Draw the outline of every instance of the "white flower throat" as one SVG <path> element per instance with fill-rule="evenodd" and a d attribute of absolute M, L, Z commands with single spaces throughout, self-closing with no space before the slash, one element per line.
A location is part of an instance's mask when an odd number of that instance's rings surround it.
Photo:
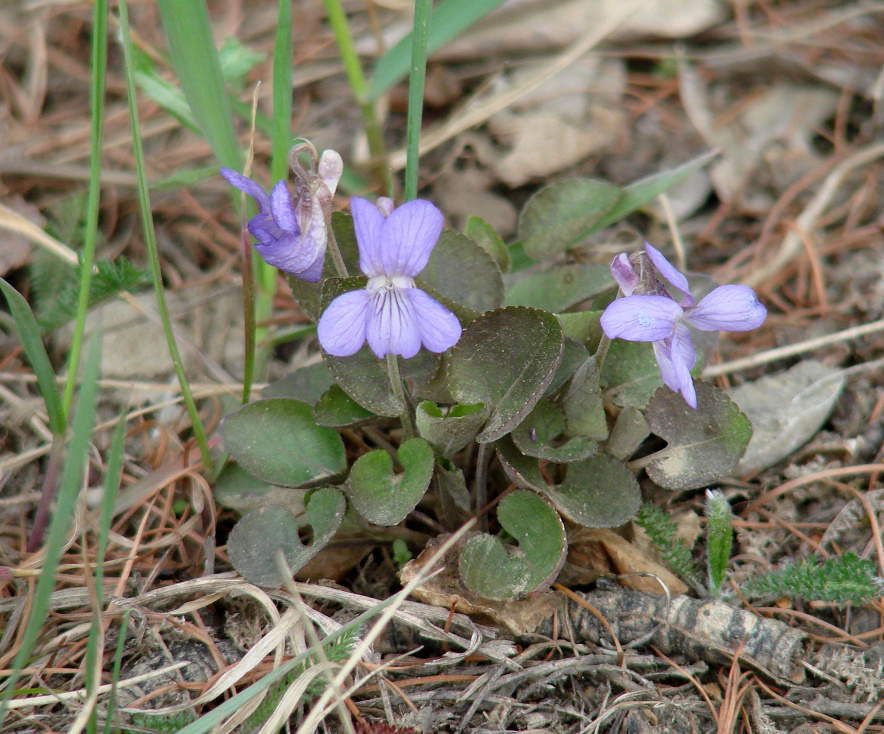
<path fill-rule="evenodd" d="M 395 290 L 415 287 L 414 279 L 406 276 L 391 276 L 383 275 L 370 278 L 366 289 L 373 295 L 382 290 Z"/>

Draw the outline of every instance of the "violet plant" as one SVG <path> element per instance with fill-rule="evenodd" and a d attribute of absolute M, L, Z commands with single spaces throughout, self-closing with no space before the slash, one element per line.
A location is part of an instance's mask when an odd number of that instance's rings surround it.
<path fill-rule="evenodd" d="M 622 188 L 594 179 L 574 179 L 547 186 L 528 201 L 520 217 L 518 241 L 506 245 L 489 224 L 473 216 L 463 234 L 444 228 L 444 214 L 428 201 L 414 200 L 395 208 L 391 199 L 351 198 L 351 215 L 331 209 L 335 183 L 321 169 L 327 153 L 307 170 L 296 168 L 297 196 L 291 200 L 285 181 L 276 183 L 268 196 L 260 185 L 228 169 L 223 173 L 231 184 L 255 197 L 262 211 L 248 223 L 258 252 L 283 270 L 301 310 L 316 323 L 322 360 L 265 389 L 264 396 L 226 417 L 220 430 L 234 462 L 224 470 L 215 489 L 219 501 L 245 513 L 229 537 L 228 552 L 236 569 L 256 584 L 282 584 L 275 558 L 279 549 L 296 572 L 339 533 L 390 543 L 402 534 L 382 529 L 418 518 L 445 533 L 476 516 L 480 527 L 459 547 L 458 568 L 468 592 L 491 599 L 512 599 L 549 586 L 566 558 L 568 526 L 615 527 L 631 521 L 641 507 L 640 474 L 666 489 L 702 488 L 718 482 L 734 468 L 751 436 L 751 424 L 721 389 L 693 379 L 714 345 L 709 338 L 693 340 L 692 331 L 740 331 L 760 326 L 767 312 L 748 287 L 724 285 L 693 301 L 703 284 L 679 272 L 650 244 L 640 253 L 618 255 L 611 266 L 598 262 L 589 236 L 613 224 L 705 164 L 708 155 Z M 308 525 L 310 544 L 301 541 Z"/>

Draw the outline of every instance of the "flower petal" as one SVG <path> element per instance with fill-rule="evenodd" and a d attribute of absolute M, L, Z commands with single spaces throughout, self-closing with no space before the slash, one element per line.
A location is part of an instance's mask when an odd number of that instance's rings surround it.
<path fill-rule="evenodd" d="M 324 267 L 325 255 L 325 248 L 323 248 L 316 256 L 313 262 L 306 268 L 299 272 L 295 273 L 296 276 L 306 281 L 315 283 L 320 281 Z"/>
<path fill-rule="evenodd" d="M 415 200 L 406 203 L 394 210 L 385 221 L 381 253 L 385 274 L 389 276 L 403 276 L 413 278 L 423 270 L 441 233 L 444 219 L 442 213 L 430 202 L 423 200 Z"/>
<path fill-rule="evenodd" d="M 624 295 L 628 296 L 633 294 L 634 290 L 641 282 L 640 278 L 626 253 L 621 253 L 615 257 L 610 267 L 611 273 Z"/>
<path fill-rule="evenodd" d="M 364 344 L 366 336 L 366 326 L 370 310 L 370 296 L 365 289 L 349 292 L 337 297 L 322 314 L 317 327 L 318 338 L 323 349 L 332 356 L 344 357 L 354 355 Z"/>
<path fill-rule="evenodd" d="M 608 338 L 620 338 L 631 341 L 657 341 L 671 337 L 677 322 L 683 314 L 682 308 L 673 300 L 664 296 L 644 295 L 634 295 L 616 300 L 609 305 L 601 316 L 601 325 Z"/>
<path fill-rule="evenodd" d="M 280 237 L 274 240 L 269 244 L 256 244 L 255 248 L 268 264 L 278 268 L 282 271 L 298 275 L 311 265 L 316 258 L 316 252 L 301 246 L 301 238 L 291 233 L 285 233 Z"/>
<path fill-rule="evenodd" d="M 229 168 L 221 168 L 220 173 L 228 182 L 236 188 L 252 196 L 259 204 L 262 214 L 270 215 L 270 201 L 267 195 L 264 191 L 256 182 Z"/>
<path fill-rule="evenodd" d="M 666 281 L 685 294 L 683 305 L 693 305 L 693 299 L 690 293 L 689 285 L 686 277 L 671 264 L 661 252 L 645 241 L 645 249 L 646 253 L 654 265 Z"/>
<path fill-rule="evenodd" d="M 678 324 L 672 338 L 654 343 L 654 350 L 661 373 L 661 377 L 664 384 L 675 392 L 680 392 L 689 406 L 697 409 L 696 393 L 690 372 L 697 360 L 696 352 L 693 346 L 690 331 L 682 324 Z"/>
<path fill-rule="evenodd" d="M 323 152 L 318 162 L 317 171 L 319 177 L 328 189 L 330 194 L 334 195 L 339 181 L 343 173 L 344 165 L 342 158 L 336 151 L 329 149 Z"/>
<path fill-rule="evenodd" d="M 403 293 L 404 289 L 393 287 L 386 287 L 378 289 L 371 297 L 370 315 L 366 328 L 366 336 L 370 347 L 379 358 L 383 358 L 389 353 L 401 355 L 405 358 L 413 357 L 421 347 L 421 336 L 415 312 L 410 300 Z"/>
<path fill-rule="evenodd" d="M 696 307 L 688 310 L 685 320 L 698 329 L 708 331 L 745 331 L 757 328 L 764 322 L 768 311 L 758 300 L 753 290 L 745 285 L 725 285 L 715 289 L 702 299 Z"/>
<path fill-rule="evenodd" d="M 270 206 L 273 217 L 277 224 L 282 229 L 299 235 L 300 231 L 296 218 L 292 200 L 285 181 L 280 179 L 274 186 L 271 192 L 270 199 Z"/>
<path fill-rule="evenodd" d="M 422 290 L 418 288 L 408 288 L 403 291 L 405 296 L 409 299 L 414 310 L 422 342 L 430 352 L 442 353 L 458 342 L 462 332 L 462 328 L 457 316 Z"/>
<path fill-rule="evenodd" d="M 359 251 L 360 261 L 360 268 L 366 276 L 373 277 L 384 275 L 381 253 L 383 242 L 382 240 L 385 218 L 379 209 L 370 201 L 354 196 L 351 200 L 351 208 Z"/>
<path fill-rule="evenodd" d="M 247 226 L 249 231 L 261 245 L 272 246 L 284 233 L 275 222 L 272 215 L 260 213 L 249 221 Z"/>

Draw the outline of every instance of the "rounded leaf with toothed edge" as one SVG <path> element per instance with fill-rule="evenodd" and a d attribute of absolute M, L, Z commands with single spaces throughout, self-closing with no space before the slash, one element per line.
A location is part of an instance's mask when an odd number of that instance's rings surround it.
<path fill-rule="evenodd" d="M 554 376 L 562 356 L 564 342 L 560 325 L 554 315 L 540 310 L 521 307 L 507 307 L 485 313 L 465 329 L 460 341 L 448 354 L 447 379 L 452 395 L 461 403 L 483 402 L 491 408 L 491 414 L 477 440 L 482 443 L 494 441 L 508 433 L 523 420 L 541 397 Z"/>
<path fill-rule="evenodd" d="M 466 585 L 473 591 L 490 599 L 505 600 L 516 598 L 534 591 L 545 589 L 553 582 L 565 560 L 567 548 L 565 528 L 560 517 L 550 504 L 533 492 L 518 490 L 505 496 L 497 506 L 497 515 L 500 526 L 519 543 L 517 548 L 506 548 L 498 537 L 482 533 L 471 537 L 462 548 L 459 561 L 460 573 Z"/>
<path fill-rule="evenodd" d="M 670 489 L 694 489 L 715 483 L 730 473 L 741 458 L 752 435 L 751 423 L 734 402 L 722 391 L 706 383 L 696 382 L 695 386 L 698 402 L 697 409 L 691 409 L 678 394 L 667 388 L 659 389 L 647 404 L 645 415 L 652 432 L 667 441 L 667 447 L 653 455 L 646 464 L 646 470 L 650 478 L 659 486 Z"/>
<path fill-rule="evenodd" d="M 306 546 L 300 541 L 298 520 L 287 508 L 273 505 L 254 510 L 243 517 L 231 531 L 228 541 L 228 554 L 235 569 L 251 583 L 274 588 L 281 586 L 287 579 L 279 565 L 278 556 L 280 552 L 293 575 L 331 540 L 341 523 L 346 509 L 346 502 L 342 493 L 338 489 L 326 488 L 312 492 L 306 504 L 306 515 L 313 532 L 313 542 Z"/>
<path fill-rule="evenodd" d="M 547 497 L 564 516 L 574 522 L 587 527 L 616 527 L 625 523 L 637 514 L 641 504 L 641 492 L 635 477 L 624 464 L 605 454 L 598 454 L 585 460 L 568 464 L 565 478 L 560 485 L 549 485 L 541 473 L 538 460 L 521 454 L 511 441 L 505 439 L 496 445 L 497 453 L 505 472 L 517 485 L 540 493 Z"/>
<path fill-rule="evenodd" d="M 392 456 L 385 450 L 375 450 L 362 455 L 353 465 L 346 486 L 350 501 L 362 517 L 374 524 L 388 526 L 401 522 L 417 505 L 428 488 L 434 468 L 434 456 L 431 444 L 420 438 L 413 438 L 404 442 L 398 449 L 398 458 L 403 468 L 402 474 L 394 474 Z"/>
<path fill-rule="evenodd" d="M 310 405 L 296 400 L 277 398 L 248 404 L 224 419 L 221 429 L 225 447 L 245 470 L 262 481 L 281 486 L 294 487 L 314 486 L 342 474 L 346 469 L 346 460 L 343 442 L 337 431 L 331 428 L 318 426 L 313 422 L 313 411 Z"/>

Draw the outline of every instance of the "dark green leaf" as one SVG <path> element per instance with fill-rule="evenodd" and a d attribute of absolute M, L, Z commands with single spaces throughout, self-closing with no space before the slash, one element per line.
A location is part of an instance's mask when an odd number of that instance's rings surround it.
<path fill-rule="evenodd" d="M 336 427 L 351 427 L 377 421 L 378 417 L 370 411 L 364 408 L 343 391 L 338 385 L 334 384 L 321 396 L 314 408 L 314 420 L 318 425 Z"/>
<path fill-rule="evenodd" d="M 275 505 L 285 507 L 295 513 L 303 512 L 303 499 L 305 490 L 294 490 L 290 488 L 278 487 L 258 480 L 235 463 L 228 463 L 216 480 L 213 489 L 213 495 L 217 503 L 225 507 L 244 513 L 257 508 Z"/>
<path fill-rule="evenodd" d="M 602 330 L 600 325 L 601 309 L 591 311 L 583 311 L 571 313 L 557 314 L 565 336 L 582 342 L 593 353 L 598 347 L 602 334 Z"/>
<path fill-rule="evenodd" d="M 630 406 L 623 409 L 616 421 L 610 435 L 607 445 L 607 453 L 622 461 L 628 460 L 650 434 L 650 428 L 643 414 L 636 408 Z"/>
<path fill-rule="evenodd" d="M 262 392 L 262 398 L 291 398 L 315 405 L 324 392 L 334 384 L 334 378 L 326 365 L 320 362 L 296 370 L 282 379 L 268 385 Z"/>
<path fill-rule="evenodd" d="M 561 408 L 550 400 L 541 400 L 527 417 L 511 434 L 512 440 L 523 454 L 534 457 L 559 463 L 566 463 L 582 460 L 597 452 L 598 447 L 596 442 L 585 436 L 575 436 L 563 441 L 558 441 L 566 431 L 567 426 L 564 413 Z"/>
<path fill-rule="evenodd" d="M 488 411 L 483 403 L 472 405 L 455 405 L 446 415 L 434 402 L 424 401 L 417 405 L 415 419 L 416 427 L 421 437 L 428 441 L 439 454 L 450 457 L 467 446 L 469 442 L 473 440 L 488 416 Z"/>
<path fill-rule="evenodd" d="M 487 221 L 475 216 L 470 216 L 467 221 L 465 229 L 465 235 L 476 243 L 491 256 L 502 273 L 509 272 L 511 265 L 511 257 L 509 249 L 494 228 Z"/>
<path fill-rule="evenodd" d="M 606 397 L 616 405 L 623 407 L 629 406 L 642 409 L 651 397 L 662 385 L 659 368 L 654 353 L 652 344 L 645 342 L 631 342 L 617 339 L 612 342 L 602 368 L 601 381 L 605 388 Z"/>
<path fill-rule="evenodd" d="M 608 435 L 608 429 L 595 357 L 587 358 L 576 372 L 562 402 L 570 434 L 585 436 L 597 440 L 605 440 Z"/>
<path fill-rule="evenodd" d="M 300 401 L 278 398 L 251 403 L 225 418 L 221 426 L 221 432 L 227 449 L 244 469 L 254 476 L 271 484 L 290 487 L 298 487 L 314 485 L 341 474 L 347 469 L 343 441 L 335 429 L 314 425 L 311 406 Z"/>
<path fill-rule="evenodd" d="M 563 355 L 554 377 L 546 389 L 544 395 L 549 396 L 559 390 L 568 380 L 572 378 L 577 370 L 590 355 L 585 346 L 580 342 L 573 339 L 565 338 Z"/>
<path fill-rule="evenodd" d="M 447 494 L 458 509 L 465 514 L 469 514 L 471 510 L 471 500 L 469 491 L 467 487 L 463 471 L 450 460 L 444 457 L 438 457 L 435 466 L 436 475 L 443 492 Z"/>
<path fill-rule="evenodd" d="M 607 290 L 613 289 L 615 285 L 608 267 L 591 263 L 578 263 L 580 264 L 557 265 L 544 271 L 531 274 L 515 282 L 506 289 L 505 305 L 529 306 L 555 312 L 561 312 Z"/>

